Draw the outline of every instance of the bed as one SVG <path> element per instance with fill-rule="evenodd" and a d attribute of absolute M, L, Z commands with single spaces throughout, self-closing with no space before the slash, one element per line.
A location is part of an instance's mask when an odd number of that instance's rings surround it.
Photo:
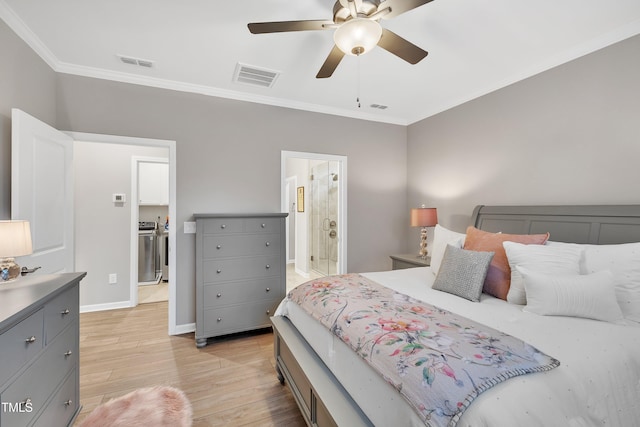
<path fill-rule="evenodd" d="M 640 299 L 640 247 L 640 213 L 640 205 L 626 206 L 477 206 L 472 215 L 472 229 L 465 235 L 470 241 L 471 231 L 505 235 L 549 235 L 549 240 L 540 244 L 536 250 L 568 251 L 575 257 L 579 270 L 572 276 L 557 266 L 549 266 L 550 274 L 542 274 L 530 256 L 516 266 L 518 250 L 530 251 L 534 245 L 504 244 L 512 269 L 520 274 L 519 283 L 527 291 L 524 305 L 514 295 L 512 302 L 483 293 L 477 302 L 432 287 L 452 258 L 446 254 L 430 267 L 361 274 L 364 279 L 375 282 L 411 298 L 427 302 L 447 312 L 459 315 L 511 337 L 519 338 L 559 363 L 551 369 L 544 369 L 506 379 L 479 393 L 461 413 L 447 421 L 449 425 L 470 426 L 633 426 L 640 418 L 640 326 L 637 309 Z M 280 382 L 288 384 L 308 425 L 322 426 L 395 425 L 408 426 L 441 425 L 442 419 L 425 417 L 386 380 L 345 343 L 288 297 L 273 318 L 275 359 Z M 597 296 L 598 307 L 590 307 L 585 319 L 584 304 L 575 312 L 562 312 L 576 302 L 571 299 L 553 311 L 548 305 L 540 306 L 548 291 L 563 286 L 589 286 L 590 277 L 616 286 L 612 308 L 608 298 Z M 464 235 L 444 229 L 432 246 L 432 252 L 445 241 L 445 252 L 456 246 L 465 248 Z M 547 282 L 557 284 L 555 288 L 548 288 Z"/>

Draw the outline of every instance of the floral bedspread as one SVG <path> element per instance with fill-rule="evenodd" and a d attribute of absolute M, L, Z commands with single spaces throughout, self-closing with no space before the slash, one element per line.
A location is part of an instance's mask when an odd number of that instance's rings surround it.
<path fill-rule="evenodd" d="M 428 426 L 454 426 L 464 411 L 480 393 L 509 378 L 529 373 L 549 370 L 559 366 L 559 362 L 519 339 L 455 314 L 394 291 L 357 274 L 326 277 L 308 282 L 290 292 L 289 299 L 301 306 L 349 346 L 405 397 Z"/>

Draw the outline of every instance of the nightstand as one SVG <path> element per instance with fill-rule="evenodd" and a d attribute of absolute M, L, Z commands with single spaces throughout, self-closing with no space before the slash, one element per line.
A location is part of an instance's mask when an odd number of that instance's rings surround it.
<path fill-rule="evenodd" d="M 412 254 L 402 254 L 398 255 L 389 255 L 392 260 L 392 268 L 393 270 L 409 268 L 430 266 L 430 255 L 425 259 L 420 258 L 418 255 Z"/>

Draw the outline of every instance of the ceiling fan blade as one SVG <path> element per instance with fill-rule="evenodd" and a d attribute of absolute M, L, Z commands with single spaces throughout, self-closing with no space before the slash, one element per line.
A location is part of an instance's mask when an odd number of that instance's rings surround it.
<path fill-rule="evenodd" d="M 433 1 L 434 0 L 386 0 L 379 4 L 378 10 L 383 10 L 386 8 L 390 8 L 390 12 L 382 17 L 385 19 L 389 19 Z"/>
<path fill-rule="evenodd" d="M 333 49 L 332 49 L 315 78 L 327 78 L 331 76 L 337 67 L 344 56 L 345 55 L 338 47 L 334 45 Z"/>
<path fill-rule="evenodd" d="M 416 64 L 429 54 L 424 50 L 389 30 L 383 28 L 382 36 L 378 44 L 378 46 L 406 61 L 412 64 Z"/>
<path fill-rule="evenodd" d="M 334 22 L 329 20 L 303 20 L 301 21 L 291 21 L 269 22 L 249 23 L 248 26 L 250 32 L 254 34 L 274 33 L 281 32 L 303 31 L 320 30 L 329 29 L 335 27 Z"/>

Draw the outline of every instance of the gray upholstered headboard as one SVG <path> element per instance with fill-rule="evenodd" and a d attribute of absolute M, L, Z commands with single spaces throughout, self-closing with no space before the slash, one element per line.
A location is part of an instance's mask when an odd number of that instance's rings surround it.
<path fill-rule="evenodd" d="M 563 242 L 595 244 L 610 244 L 636 242 L 640 242 L 640 205 L 589 205 L 581 206 L 577 205 L 557 206 L 489 206 L 479 205 L 473 210 L 472 223 L 477 228 L 492 232 L 501 232 L 513 234 L 534 234 L 550 232 L 550 240 Z"/>

